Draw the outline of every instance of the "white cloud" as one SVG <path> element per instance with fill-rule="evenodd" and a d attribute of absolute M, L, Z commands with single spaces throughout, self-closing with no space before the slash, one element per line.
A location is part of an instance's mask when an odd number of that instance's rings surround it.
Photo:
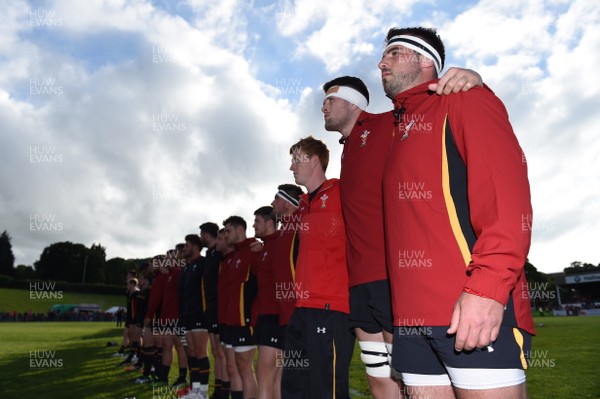
<path fill-rule="evenodd" d="M 373 45 L 372 41 L 374 32 L 385 31 L 393 26 L 392 21 L 400 15 L 407 14 L 415 1 L 398 2 L 394 1 L 362 2 L 350 2 L 342 0 L 325 1 L 315 0 L 284 2 L 277 11 L 277 26 L 283 36 L 294 36 L 297 40 L 297 55 L 301 57 L 307 55 L 317 58 L 325 64 L 327 72 L 333 73 L 366 55 L 372 55 L 381 48 Z M 383 36 L 378 36 L 378 42 L 383 44 Z"/>
<path fill-rule="evenodd" d="M 42 5 L 45 26 L 32 26 L 30 11 L 40 9 L 23 1 L 6 4 L 0 37 L 0 123 L 0 157 L 8 167 L 1 168 L 0 229 L 10 232 L 18 263 L 33 263 L 47 244 L 63 240 L 106 245 L 109 257 L 141 257 L 163 252 L 205 220 L 220 222 L 230 214 L 240 214 L 250 221 L 253 210 L 270 202 L 277 183 L 290 182 L 288 146 L 309 133 L 324 140 L 332 150 L 328 176 L 338 176 L 341 147 L 338 134 L 323 131 L 320 84 L 342 73 L 366 78 L 371 94 L 370 111 L 379 112 L 391 107 L 382 90 L 377 65 L 385 31 L 390 27 L 436 23 L 446 43 L 450 64 L 468 66 L 479 71 L 507 106 L 515 131 L 528 157 L 535 214 L 531 261 L 544 272 L 559 271 L 573 261 L 600 262 L 593 238 L 598 237 L 600 144 L 597 111 L 600 101 L 600 87 L 592 83 L 600 57 L 600 6 L 588 1 L 483 1 L 457 11 L 419 2 L 280 1 L 257 7 L 241 0 L 169 2 L 69 0 Z M 30 228 L 30 219 L 54 219 L 64 227 L 45 232 Z M 32 155 L 41 159 L 62 158 L 62 162 L 31 162 Z M 30 94 L 32 88 L 54 93 Z"/>
<path fill-rule="evenodd" d="M 585 237 L 598 236 L 600 231 L 597 221 L 600 217 L 597 155 L 600 151 L 600 144 L 595 133 L 600 129 L 600 121 L 595 117 L 600 101 L 600 87 L 590 83 L 600 59 L 597 50 L 600 46 L 600 6 L 591 2 L 577 1 L 570 3 L 569 7 L 541 2 L 497 2 L 483 1 L 447 23 L 442 30 L 448 53 L 479 71 L 507 106 L 515 131 L 527 155 L 534 210 L 533 241 L 529 260 L 543 271 L 558 271 L 576 260 L 594 263 L 599 261 L 593 242 Z"/>
<path fill-rule="evenodd" d="M 273 200 L 260 192 L 269 184 L 254 183 L 266 179 L 271 185 L 291 180 L 286 163 L 272 138 L 298 136 L 296 129 L 297 119 L 286 102 L 267 97 L 251 75 L 246 61 L 238 54 L 215 46 L 205 35 L 181 19 L 150 11 L 142 2 L 128 6 L 117 3 L 108 3 L 82 15 L 77 25 L 65 25 L 59 34 L 96 35 L 102 31 L 126 28 L 140 36 L 130 60 L 90 71 L 71 55 L 40 45 L 35 37 L 14 44 L 31 48 L 38 58 L 20 73 L 23 77 L 53 77 L 52 85 L 46 80 L 34 81 L 42 89 L 61 87 L 61 92 L 20 100 L 4 95 L 0 110 L 5 116 L 0 124 L 9 135 L 3 137 L 3 159 L 19 168 L 19 184 L 10 184 L 3 192 L 2 219 L 7 221 L 19 261 L 30 263 L 38 257 L 43 245 L 62 240 L 90 243 L 99 241 L 106 245 L 109 256 L 145 256 L 164 251 L 205 220 L 220 221 L 233 212 L 249 217 L 253 208 Z M 30 215 L 35 219 L 51 219 L 62 225 L 49 231 L 28 229 Z M 15 181 L 5 168 L 2 181 Z M 29 151 L 42 161 L 30 164 Z M 282 170 L 264 174 L 279 162 Z M 128 14 L 135 15 L 136 21 L 128 26 Z M 158 60 L 155 53 L 167 54 Z M 132 12 L 132 7 L 148 12 Z M 70 16 L 61 9 L 66 21 Z M 49 154 L 62 161 L 49 159 Z"/>

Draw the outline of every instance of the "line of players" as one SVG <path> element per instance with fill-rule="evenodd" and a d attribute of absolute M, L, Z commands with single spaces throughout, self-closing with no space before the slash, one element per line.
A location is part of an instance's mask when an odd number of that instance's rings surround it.
<path fill-rule="evenodd" d="M 129 371 L 142 370 L 143 374 L 134 382 L 156 386 L 168 386 L 168 377 L 175 347 L 179 363 L 179 377 L 172 385 L 183 398 L 207 398 L 210 367 L 208 352 L 209 341 L 214 361 L 213 368 L 215 380 L 213 398 L 270 398 L 279 398 L 283 363 L 283 330 L 294 309 L 297 294 L 293 288 L 294 256 L 289 253 L 298 250 L 293 245 L 294 233 L 299 224 L 296 213 L 302 189 L 294 184 L 284 184 L 279 187 L 271 206 L 263 206 L 256 210 L 254 222 L 255 237 L 246 237 L 247 222 L 239 216 L 232 216 L 225 220 L 221 230 L 216 223 L 208 222 L 200 225 L 200 235 L 190 234 L 185 237 L 185 244 L 179 244 L 165 255 L 154 256 L 151 263 L 143 263 L 136 274 L 134 270 L 128 274 L 128 287 L 126 339 L 130 344 L 129 356 L 118 365 L 127 367 Z M 256 375 L 253 366 L 257 344 L 259 348 Z M 190 385 L 187 389 L 186 375 L 189 368 Z M 282 270 L 274 270 L 272 264 L 281 264 Z M 206 248 L 205 256 L 200 254 Z"/>

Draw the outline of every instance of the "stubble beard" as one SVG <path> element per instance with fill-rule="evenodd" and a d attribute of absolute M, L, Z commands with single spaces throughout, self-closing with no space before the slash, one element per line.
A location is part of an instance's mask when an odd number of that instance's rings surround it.
<path fill-rule="evenodd" d="M 339 121 L 329 119 L 325 121 L 325 125 L 324 126 L 326 131 L 338 131 L 339 125 Z"/>
<path fill-rule="evenodd" d="M 341 132 L 348 122 L 351 117 L 351 110 L 344 110 L 344 114 L 337 118 L 330 118 L 326 120 L 324 126 L 327 131 Z"/>
<path fill-rule="evenodd" d="M 382 80 L 383 87 L 385 92 L 389 97 L 393 98 L 399 94 L 415 86 L 414 82 L 416 81 L 419 76 L 421 72 L 420 67 L 415 65 L 409 69 L 400 73 L 396 74 L 388 75 L 387 80 L 383 79 Z"/>

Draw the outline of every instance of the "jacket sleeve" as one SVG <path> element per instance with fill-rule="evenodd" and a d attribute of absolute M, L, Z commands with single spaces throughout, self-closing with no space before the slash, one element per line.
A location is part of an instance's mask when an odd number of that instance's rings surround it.
<path fill-rule="evenodd" d="M 468 92 L 459 94 L 450 100 L 449 119 L 457 149 L 466 165 L 467 173 L 469 210 L 472 227 L 477 237 L 471 253 L 471 261 L 467 269 L 468 279 L 463 290 L 471 293 L 493 299 L 505 305 L 523 270 L 531 240 L 531 228 L 524 228 L 525 223 L 530 223 L 532 214 L 529 184 L 527 174 L 527 167 L 522 150 L 513 131 L 505 108 L 501 101 L 487 89 L 475 88 Z"/>
<path fill-rule="evenodd" d="M 164 285 L 165 280 L 162 276 L 158 276 L 155 281 L 152 287 L 148 307 L 146 314 L 146 318 L 152 319 L 158 310 L 161 305 Z"/>

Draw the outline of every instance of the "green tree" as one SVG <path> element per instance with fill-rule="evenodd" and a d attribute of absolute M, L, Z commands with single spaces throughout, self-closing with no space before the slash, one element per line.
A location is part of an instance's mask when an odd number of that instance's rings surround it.
<path fill-rule="evenodd" d="M 565 268 L 564 270 L 565 274 L 573 274 L 591 272 L 595 272 L 600 271 L 600 264 L 597 266 L 594 265 L 589 263 L 583 263 L 579 261 L 573 261 L 570 266 Z"/>
<path fill-rule="evenodd" d="M 20 264 L 22 265 L 18 265 L 15 269 L 14 278 L 18 280 L 33 280 L 37 278 L 37 276 L 36 272 L 32 266 L 28 266 L 24 265 Z"/>
<path fill-rule="evenodd" d="M 90 246 L 90 250 L 97 252 L 101 257 L 105 262 L 106 260 L 106 247 L 103 247 L 100 243 L 98 244 L 93 243 L 91 247 Z"/>
<path fill-rule="evenodd" d="M 103 255 L 100 251 L 87 248 L 83 244 L 67 242 L 61 242 L 52 244 L 44 249 L 38 261 L 34 264 L 36 271 L 41 279 L 46 280 L 59 280 L 69 282 L 81 283 L 83 281 L 86 283 L 104 283 L 104 267 L 105 263 Z"/>
<path fill-rule="evenodd" d="M 14 274 L 14 264 L 15 258 L 12 251 L 11 238 L 6 229 L 0 236 L 0 274 L 11 276 L 15 275 Z"/>
<path fill-rule="evenodd" d="M 131 260 L 126 260 L 118 257 L 110 259 L 106 262 L 105 268 L 106 284 L 115 285 L 124 285 L 126 280 L 127 272 L 133 269 L 137 269 L 135 261 Z"/>
<path fill-rule="evenodd" d="M 547 277 L 545 273 L 539 272 L 535 266 L 529 262 L 527 258 L 525 265 L 524 270 L 525 268 L 525 274 L 528 282 L 547 282 Z"/>

